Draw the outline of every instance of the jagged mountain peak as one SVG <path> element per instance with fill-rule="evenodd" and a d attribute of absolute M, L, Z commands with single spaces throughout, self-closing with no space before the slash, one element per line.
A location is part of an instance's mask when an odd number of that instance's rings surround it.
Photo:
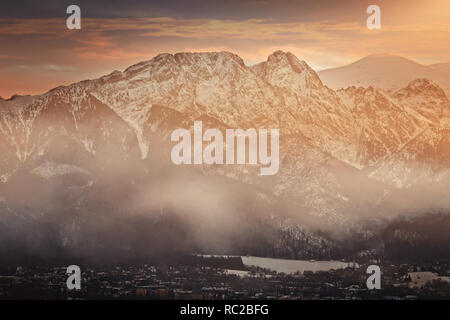
<path fill-rule="evenodd" d="M 301 60 L 291 52 L 286 52 L 279 50 L 268 56 L 267 60 L 253 66 L 251 68 L 253 72 L 275 87 L 291 90 L 298 93 L 309 94 L 314 90 L 323 94 L 333 94 L 329 89 L 324 86 L 318 75 L 305 61 Z"/>
<path fill-rule="evenodd" d="M 327 96 L 333 96 L 333 92 L 324 87 L 316 73 L 305 62 L 298 59 L 292 54 L 278 51 L 269 56 L 267 61 L 251 67 L 246 66 L 241 58 L 234 53 L 224 52 L 204 52 L 198 53 L 184 52 L 173 54 L 161 54 L 150 60 L 139 63 L 127 69 L 122 73 L 116 72 L 102 78 L 92 87 L 93 94 L 121 114 L 127 109 L 127 113 L 137 102 L 149 105 L 156 104 L 173 108 L 182 112 L 189 109 L 194 113 L 224 114 L 225 106 L 233 107 L 237 113 L 240 108 L 246 112 L 252 112 L 251 105 L 284 105 L 289 104 L 286 99 L 282 99 L 276 90 L 280 88 L 288 92 L 297 103 L 300 96 L 312 96 L 316 93 Z M 146 109 L 140 106 L 139 110 Z"/>
<path fill-rule="evenodd" d="M 8 99 L 0 99 L 0 114 L 9 112 L 18 113 L 24 110 L 24 108 L 32 102 L 35 98 L 36 97 L 28 95 L 24 96 L 15 95 Z"/>
<path fill-rule="evenodd" d="M 411 96 L 423 94 L 432 95 L 433 97 L 440 98 L 443 100 L 447 100 L 447 97 L 443 89 L 435 82 L 431 80 L 424 78 L 420 78 L 411 81 L 405 87 L 398 90 L 393 94 L 398 97 Z"/>
<path fill-rule="evenodd" d="M 291 71 L 297 74 L 307 73 L 315 78 L 320 81 L 316 73 L 306 62 L 299 59 L 293 54 L 290 52 L 286 52 L 279 50 L 268 56 L 267 60 L 256 65 L 253 69 L 260 72 L 269 69 L 277 69 L 284 72 Z"/>
<path fill-rule="evenodd" d="M 230 63 L 235 63 L 245 69 L 245 64 L 242 58 L 235 54 L 225 51 L 219 52 L 179 52 L 174 54 L 168 53 L 162 53 L 149 60 L 144 61 L 131 66 L 124 71 L 125 74 L 134 73 L 138 71 L 145 71 L 149 69 L 153 70 L 166 67 L 173 66 L 179 67 L 196 65 L 200 66 L 201 65 L 213 68 L 219 66 L 224 66 Z"/>
<path fill-rule="evenodd" d="M 267 62 L 283 64 L 289 63 L 292 65 L 298 66 L 299 65 L 306 66 L 305 62 L 298 59 L 295 55 L 290 52 L 285 52 L 281 50 L 277 50 L 268 56 L 267 61 Z"/>
<path fill-rule="evenodd" d="M 217 63 L 222 64 L 228 62 L 235 62 L 244 68 L 248 68 L 242 58 L 236 54 L 226 51 L 222 51 L 218 52 L 180 52 L 172 54 L 170 53 L 161 53 L 149 60 L 142 61 L 131 66 L 124 70 L 124 74 L 138 70 L 141 70 L 152 65 L 165 65 L 169 64 L 188 65 L 203 63 L 210 65 L 217 64 Z M 280 65 L 292 64 L 290 65 L 299 73 L 305 69 L 312 70 L 305 62 L 300 60 L 293 53 L 278 50 L 268 56 L 267 60 L 259 64 L 264 64 L 268 62 Z M 118 73 L 118 71 L 114 71 L 111 75 Z"/>
<path fill-rule="evenodd" d="M 201 60 L 208 60 L 212 63 L 219 63 L 234 62 L 238 64 L 243 67 L 245 67 L 245 64 L 242 58 L 235 54 L 227 51 L 223 51 L 219 52 L 182 52 L 174 54 L 174 58 L 180 63 L 184 64 L 189 63 L 197 63 Z"/>
<path fill-rule="evenodd" d="M 359 168 L 367 164 L 375 163 L 417 134 L 425 122 L 438 123 L 444 106 L 435 98 L 446 96 L 435 82 L 422 78 L 412 81 L 404 88 L 393 93 L 371 85 L 367 87 L 353 86 L 335 92 L 323 85 L 316 72 L 292 53 L 279 50 L 268 56 L 267 60 L 254 66 L 246 66 L 242 58 L 230 52 L 182 52 L 173 54 L 167 53 L 160 54 L 149 60 L 133 65 L 122 72 L 116 71 L 96 80 L 84 81 L 73 85 L 52 90 L 45 97 L 50 100 L 54 97 L 80 111 L 84 100 L 97 100 L 113 111 L 131 127 L 135 130 L 143 158 L 147 156 L 151 146 L 147 133 L 155 129 L 153 121 L 157 113 L 153 106 L 159 106 L 182 115 L 190 120 L 205 116 L 232 127 L 280 127 L 285 135 L 300 134 L 313 142 L 317 147 L 338 159 Z M 384 54 L 365 57 L 369 59 L 404 58 Z M 419 93 L 424 93 L 423 101 L 411 98 Z M 383 122 L 383 130 L 376 129 Z M 418 118 L 419 113 L 427 119 Z M 367 145 L 361 152 L 363 143 Z M 373 137 L 379 140 L 375 144 Z M 427 103 L 426 109 L 422 103 Z"/>
<path fill-rule="evenodd" d="M 408 109 L 418 113 L 425 118 L 428 122 L 443 125 L 448 122 L 449 118 L 450 103 L 443 89 L 435 82 L 428 79 L 420 78 L 412 81 L 405 87 L 393 92 L 393 96 L 402 104 L 408 107 Z"/>
<path fill-rule="evenodd" d="M 378 88 L 373 86 L 364 87 L 362 86 L 356 86 L 352 85 L 345 88 L 342 88 L 336 91 L 337 92 L 347 92 L 347 93 L 356 95 L 357 94 L 376 94 L 376 93 L 381 91 L 382 90 Z"/>
<path fill-rule="evenodd" d="M 305 212 L 329 218 L 333 223 L 347 221 L 346 214 L 353 206 L 360 187 L 378 180 L 401 186 L 416 174 L 408 166 L 410 161 L 429 163 L 434 159 L 433 168 L 438 174 L 449 168 L 447 161 L 440 161 L 448 147 L 448 130 L 442 130 L 440 110 L 446 105 L 439 104 L 434 95 L 440 88 L 433 82 L 422 78 L 411 82 L 404 88 L 405 92 L 420 92 L 420 99 L 405 95 L 401 98 L 374 85 L 366 87 L 354 86 L 335 92 L 324 85 L 308 64 L 289 52 L 276 51 L 264 61 L 254 66 L 246 66 L 240 57 L 230 52 L 218 52 L 162 54 L 132 66 L 122 72 L 115 71 L 101 78 L 54 89 L 48 93 L 21 105 L 28 110 L 42 110 L 41 115 L 37 112 L 0 114 L 0 140 L 5 151 L 0 158 L 0 181 L 7 184 L 17 172 L 36 172 L 47 177 L 53 172 L 58 177 L 65 173 L 100 172 L 119 169 L 125 181 L 129 178 L 129 170 L 136 170 L 140 175 L 154 167 L 155 155 L 164 154 L 158 146 L 170 149 L 170 133 L 173 128 L 191 126 L 194 120 L 203 119 L 231 128 L 280 128 L 280 171 L 270 186 L 273 196 L 290 197 L 305 206 Z M 242 183 L 259 183 L 247 171 L 244 175 L 241 167 L 218 167 L 209 169 L 212 174 L 241 179 Z M 17 106 L 25 98 L 17 98 L 12 101 L 1 101 L 0 105 Z M 343 179 L 343 168 L 352 172 L 349 179 Z M 161 156 L 170 166 L 170 157 Z M 434 171 L 428 170 L 430 178 L 434 178 Z M 353 181 L 357 175 L 360 183 Z"/>
<path fill-rule="evenodd" d="M 369 104 L 373 105 L 384 106 L 390 105 L 392 104 L 389 97 L 389 94 L 383 90 L 373 86 L 363 87 L 350 86 L 344 89 L 341 89 L 337 91 L 340 96 L 345 103 L 349 99 L 354 99 L 355 106 L 361 105 L 365 105 Z M 343 97 L 347 97 L 346 99 Z"/>
<path fill-rule="evenodd" d="M 116 71 L 99 79 L 93 81 L 99 83 L 115 83 L 123 81 L 132 81 L 134 87 L 147 85 L 142 82 L 154 80 L 160 83 L 164 82 L 174 84 L 188 80 L 192 85 L 198 86 L 199 82 L 212 81 L 217 75 L 223 81 L 227 79 L 234 82 L 246 79 L 252 82 L 258 81 L 255 76 L 267 82 L 276 87 L 282 87 L 291 90 L 309 92 L 314 89 L 324 90 L 325 88 L 315 71 L 305 62 L 300 60 L 293 54 L 289 52 L 277 51 L 268 56 L 267 60 L 253 66 L 246 66 L 243 59 L 234 53 L 224 51 L 220 52 L 181 52 L 173 54 L 167 53 L 160 54 L 149 60 L 138 63 L 128 68 L 122 72 Z"/>

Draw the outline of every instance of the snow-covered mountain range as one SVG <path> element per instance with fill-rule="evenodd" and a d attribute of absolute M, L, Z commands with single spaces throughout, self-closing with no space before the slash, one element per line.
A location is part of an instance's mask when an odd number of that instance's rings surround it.
<path fill-rule="evenodd" d="M 359 69 L 365 60 L 339 70 L 339 74 L 347 73 L 345 79 L 355 80 L 360 86 L 351 86 L 335 91 L 324 85 L 337 73 L 324 71 L 318 74 L 293 54 L 277 51 L 270 55 L 266 61 L 247 67 L 239 56 L 228 52 L 161 54 L 152 59 L 94 80 L 89 80 L 58 88 L 40 96 L 20 96 L 0 101 L 0 204 L 17 214 L 31 207 L 41 213 L 47 211 L 49 203 L 55 203 L 54 195 L 64 189 L 64 200 L 74 211 L 92 210 L 96 202 L 117 207 L 115 195 L 131 195 L 127 199 L 137 207 L 141 205 L 127 190 L 139 190 L 152 186 L 168 192 L 163 181 L 172 179 L 178 183 L 189 182 L 171 173 L 177 170 L 170 160 L 170 133 L 177 127 L 191 128 L 194 120 L 203 119 L 204 127 L 227 128 L 280 128 L 280 171 L 275 177 L 260 177 L 255 166 L 196 166 L 207 184 L 217 178 L 252 190 L 255 204 L 276 210 L 268 216 L 286 214 L 291 218 L 314 223 L 337 231 L 360 230 L 360 221 L 372 218 L 376 215 L 387 217 L 395 210 L 412 209 L 402 203 L 410 200 L 412 205 L 425 210 L 413 197 L 415 191 L 425 189 L 440 200 L 429 206 L 448 207 L 450 200 L 441 197 L 450 180 L 450 103 L 444 89 L 435 81 L 433 73 L 417 73 L 419 79 L 406 79 L 417 75 L 407 67 L 397 80 L 406 83 L 398 89 L 371 69 Z M 358 80 L 360 70 L 372 75 L 375 82 Z M 157 171 L 170 172 L 167 177 L 154 179 Z M 25 205 L 20 194 L 25 192 L 32 199 Z M 384 57 L 371 57 L 383 66 Z M 286 229 L 286 220 L 279 226 Z M 52 199 L 42 203 L 41 198 Z"/>

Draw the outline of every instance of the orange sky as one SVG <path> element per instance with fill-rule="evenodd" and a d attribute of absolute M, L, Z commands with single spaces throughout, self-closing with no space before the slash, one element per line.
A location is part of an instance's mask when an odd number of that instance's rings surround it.
<path fill-rule="evenodd" d="M 200 51 L 230 51 L 238 53 L 249 65 L 264 60 L 269 54 L 278 49 L 290 51 L 316 69 L 338 66 L 352 62 L 364 56 L 375 53 L 389 53 L 405 56 L 425 64 L 450 61 L 450 0 L 330 1 L 233 1 L 214 7 L 202 0 L 154 2 L 151 7 L 144 7 L 144 2 L 138 0 L 120 2 L 130 5 L 105 12 L 87 2 L 79 1 L 82 12 L 82 30 L 67 30 L 65 24 L 65 8 L 53 1 L 47 0 L 46 7 L 20 11 L 20 0 L 16 0 L 17 8 L 9 5 L 7 13 L 0 3 L 0 91 L 0 96 L 6 98 L 14 94 L 33 94 L 42 93 L 56 86 L 107 74 L 114 70 L 121 70 L 137 62 L 149 59 L 161 52 Z M 377 3 L 381 6 L 382 30 L 368 30 L 365 25 L 367 5 Z"/>

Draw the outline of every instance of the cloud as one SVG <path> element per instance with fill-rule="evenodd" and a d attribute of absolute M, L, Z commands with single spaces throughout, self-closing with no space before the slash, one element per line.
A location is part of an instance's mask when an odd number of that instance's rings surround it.
<path fill-rule="evenodd" d="M 435 48 L 444 56 L 448 57 L 449 46 L 446 40 L 450 39 L 450 23 L 440 23 L 393 25 L 383 25 L 381 31 L 375 32 L 367 29 L 364 24 L 353 22 L 338 23 L 333 21 L 319 21 L 307 23 L 295 22 L 284 23 L 268 19 L 228 20 L 204 19 L 176 19 L 168 17 L 157 18 L 99 19 L 83 19 L 83 29 L 79 31 L 70 31 L 65 28 L 64 21 L 60 19 L 36 19 L 8 20 L 9 23 L 0 23 L 0 35 L 29 36 L 33 35 L 42 37 L 42 41 L 57 39 L 73 41 L 76 45 L 78 53 L 87 58 L 96 57 L 102 59 L 100 52 L 104 52 L 106 59 L 119 53 L 119 57 L 139 57 L 147 52 L 146 48 L 141 52 L 122 47 L 125 45 L 141 44 L 147 41 L 152 41 L 153 46 L 160 47 L 174 38 L 188 40 L 192 42 L 207 41 L 216 42 L 219 38 L 224 42 L 244 40 L 259 41 L 265 41 L 265 46 L 271 41 L 289 46 L 298 45 L 304 48 L 312 48 L 329 52 L 329 48 L 351 51 L 358 54 L 363 51 L 368 52 L 376 46 L 381 49 L 403 51 L 409 51 L 413 55 L 416 50 Z M 427 45 L 416 43 L 418 38 L 426 41 Z M 239 47 L 233 50 L 239 52 Z M 211 44 L 207 47 L 215 47 Z"/>
<path fill-rule="evenodd" d="M 4 70 L 12 66 L 34 66 L 37 73 L 39 69 L 49 72 L 69 71 L 75 76 L 67 78 L 65 82 L 83 80 L 85 75 L 98 76 L 150 58 L 162 52 L 174 53 L 182 51 L 231 51 L 241 56 L 249 65 L 265 60 L 270 53 L 279 49 L 292 52 L 317 70 L 350 63 L 364 56 L 375 53 L 389 53 L 404 56 L 425 63 L 450 61 L 450 21 L 438 20 L 431 22 L 411 22 L 400 24 L 392 24 L 384 23 L 381 30 L 367 30 L 364 19 L 349 21 L 324 20 L 310 21 L 296 21 L 267 18 L 263 19 L 222 19 L 200 18 L 149 17 L 141 18 L 83 18 L 81 30 L 67 30 L 64 17 L 43 19 L 0 19 L 0 44 L 5 44 L 0 61 L 0 69 Z M 20 64 L 12 61 L 12 57 L 22 60 Z M 31 71 L 32 67 L 23 67 L 23 71 Z M 42 86 L 46 81 L 45 76 L 41 76 Z M 27 91 L 25 87 L 13 91 Z M 3 96 L 11 93 L 0 92 Z M 45 88 L 50 90 L 48 83 Z"/>
<path fill-rule="evenodd" d="M 73 72 L 78 70 L 78 68 L 70 66 L 65 66 L 52 64 L 48 64 L 46 65 L 19 65 L 18 68 L 24 70 L 29 70 L 33 71 L 38 70 L 44 71 L 65 72 Z"/>

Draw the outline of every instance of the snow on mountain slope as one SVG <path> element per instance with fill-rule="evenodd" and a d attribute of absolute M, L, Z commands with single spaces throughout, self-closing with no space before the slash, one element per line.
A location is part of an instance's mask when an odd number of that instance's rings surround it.
<path fill-rule="evenodd" d="M 282 101 L 278 102 L 281 107 L 279 113 L 287 118 L 280 118 L 279 126 L 284 134 L 300 133 L 310 140 L 312 144 L 336 157 L 342 161 L 355 165 L 357 160 L 353 142 L 354 141 L 353 118 L 350 112 L 344 106 L 335 92 L 324 86 L 317 75 L 305 62 L 298 59 L 292 54 L 278 51 L 268 57 L 267 61 L 252 67 L 253 71 L 267 83 L 274 92 L 276 97 Z"/>
<path fill-rule="evenodd" d="M 38 164 L 43 160 L 78 161 L 87 167 L 92 156 L 105 160 L 104 167 L 110 166 L 116 161 L 128 159 L 134 157 L 133 145 L 132 141 L 136 139 L 131 129 L 108 107 L 102 104 L 85 90 L 82 86 L 78 84 L 66 87 L 60 87 L 40 96 L 16 99 L 2 102 L 0 113 L 0 140 L 2 144 L 2 153 L 0 157 L 0 172 L 3 182 L 8 181 L 14 174 L 19 169 Z M 116 153 L 121 150 L 125 152 L 121 155 L 110 157 L 111 153 Z"/>
<path fill-rule="evenodd" d="M 349 228 L 355 215 L 380 202 L 390 185 L 401 187 L 411 185 L 416 173 L 411 165 L 420 164 L 431 181 L 449 169 L 449 102 L 442 88 L 425 78 L 407 83 L 405 72 L 412 68 L 422 75 L 428 68 L 402 58 L 387 56 L 370 57 L 351 65 L 348 78 L 371 74 L 367 83 L 383 81 L 386 59 L 391 68 L 401 68 L 398 77 L 383 83 L 390 88 L 405 79 L 405 87 L 390 92 L 376 87 L 350 87 L 336 92 L 324 85 L 319 77 L 307 64 L 290 53 L 276 51 L 266 61 L 251 67 L 246 66 L 241 58 L 228 52 L 161 54 L 150 60 L 134 65 L 122 72 L 116 71 L 104 77 L 57 88 L 43 95 L 34 97 L 18 97 L 10 101 L 0 101 L 0 141 L 5 151 L 0 157 L 0 178 L 3 183 L 26 181 L 27 173 L 43 173 L 48 179 L 48 163 L 54 163 L 51 169 L 59 175 L 66 172 L 89 173 L 105 178 L 110 175 L 133 183 L 135 175 L 144 180 L 147 172 L 157 165 L 153 161 L 156 156 L 170 164 L 167 152 L 171 145 L 169 137 L 172 130 L 178 127 L 192 128 L 193 120 L 202 119 L 207 127 L 234 128 L 280 128 L 280 171 L 276 176 L 263 180 L 250 166 L 204 166 L 201 170 L 208 175 L 227 177 L 261 190 L 269 197 L 281 199 L 296 206 L 292 213 L 298 216 L 308 215 L 326 219 L 331 226 Z"/>
<path fill-rule="evenodd" d="M 369 176 L 399 187 L 409 186 L 427 181 L 439 180 L 450 166 L 448 119 L 450 103 L 443 90 L 435 83 L 426 79 L 417 79 L 412 81 L 405 87 L 391 93 L 378 89 L 373 88 L 351 87 L 339 90 L 338 93 L 349 108 L 353 109 L 356 117 L 359 134 L 358 142 L 360 159 L 370 172 Z"/>
<path fill-rule="evenodd" d="M 441 71 L 439 67 L 432 67 L 423 65 L 406 58 L 398 56 L 385 54 L 377 54 L 365 57 L 351 64 L 340 67 L 323 70 L 318 73 L 324 84 L 333 89 L 345 88 L 351 86 L 358 86 L 365 87 L 372 86 L 387 90 L 398 89 L 406 85 L 411 81 L 417 78 L 426 78 L 434 81 L 440 85 L 447 93 L 450 92 L 450 79 L 449 74 Z"/>
<path fill-rule="evenodd" d="M 384 158 L 397 150 L 398 146 L 408 142 L 421 130 L 421 124 L 402 107 L 395 103 L 395 100 L 382 90 L 371 87 L 366 89 L 361 87 L 348 87 L 350 88 L 338 90 L 338 93 L 349 109 L 352 110 L 355 118 L 354 129 L 357 133 L 358 157 L 362 167 L 374 165 Z"/>
<path fill-rule="evenodd" d="M 212 53 L 197 53 L 161 54 L 150 61 L 141 63 L 126 70 L 122 73 L 117 72 L 87 84 L 88 90 L 97 98 L 111 108 L 136 130 L 140 142 L 143 159 L 148 152 L 149 141 L 143 135 L 143 127 L 150 114 L 153 105 L 163 106 L 177 111 L 192 119 L 205 114 L 231 127 L 280 128 L 286 135 L 300 131 L 331 154 L 335 154 L 345 161 L 352 162 L 357 155 L 351 142 L 353 138 L 351 128 L 353 122 L 351 114 L 344 107 L 335 93 L 323 85 L 317 75 L 311 68 L 291 54 L 279 51 L 271 55 L 266 62 L 252 67 L 246 67 L 241 58 L 228 52 Z"/>
<path fill-rule="evenodd" d="M 22 97 L 17 96 L 12 99 L 0 101 L 0 141 L 2 148 L 2 154 L 0 157 L 0 180 L 6 183 L 9 179 L 19 167 L 28 157 L 30 153 L 29 147 L 29 143 L 31 136 L 33 122 L 41 110 L 43 104 L 39 102 L 43 98 L 31 97 L 30 96 Z"/>
<path fill-rule="evenodd" d="M 417 79 L 412 81 L 405 87 L 398 90 L 393 93 L 394 97 L 402 104 L 412 109 L 427 119 L 431 123 L 437 124 L 448 117 L 445 113 L 449 110 L 449 101 L 445 93 L 437 84 L 430 80 L 426 79 Z"/>

